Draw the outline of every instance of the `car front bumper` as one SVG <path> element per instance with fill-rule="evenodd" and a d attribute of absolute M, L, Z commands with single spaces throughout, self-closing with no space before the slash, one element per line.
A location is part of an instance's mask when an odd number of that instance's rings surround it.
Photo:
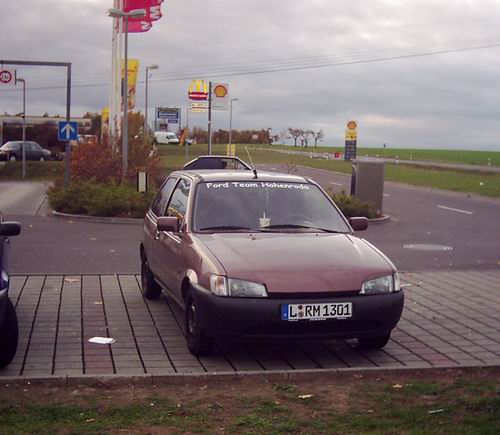
<path fill-rule="evenodd" d="M 402 313 L 404 302 L 404 291 L 383 295 L 360 295 L 345 297 L 333 297 L 319 299 L 293 298 L 244 298 L 222 297 L 216 296 L 210 291 L 198 285 L 194 285 L 192 294 L 197 304 L 197 310 L 201 326 L 207 334 L 215 338 L 248 341 L 292 341 L 302 339 L 351 338 L 377 336 L 388 334 L 397 325 Z M 292 322 L 281 319 L 281 308 L 283 304 L 331 303 L 332 302 L 351 302 L 353 315 L 347 319 L 331 319 L 318 321 L 302 320 Z"/>

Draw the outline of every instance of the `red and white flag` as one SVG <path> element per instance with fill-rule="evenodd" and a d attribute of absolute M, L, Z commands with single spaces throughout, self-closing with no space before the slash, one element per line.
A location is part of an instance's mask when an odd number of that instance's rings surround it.
<path fill-rule="evenodd" d="M 124 12 L 129 12 L 136 9 L 146 9 L 146 16 L 142 18 L 130 18 L 129 22 L 136 21 L 146 21 L 153 22 L 159 20 L 162 16 L 161 9 L 161 5 L 163 2 L 163 0 L 125 0 L 124 7 Z"/>

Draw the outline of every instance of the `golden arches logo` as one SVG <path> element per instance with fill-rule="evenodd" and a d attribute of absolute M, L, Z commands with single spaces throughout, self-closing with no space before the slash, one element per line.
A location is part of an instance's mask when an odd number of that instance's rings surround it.
<path fill-rule="evenodd" d="M 190 85 L 189 88 L 189 93 L 194 93 L 192 92 L 199 93 L 208 93 L 206 82 L 203 80 L 192 80 Z"/>

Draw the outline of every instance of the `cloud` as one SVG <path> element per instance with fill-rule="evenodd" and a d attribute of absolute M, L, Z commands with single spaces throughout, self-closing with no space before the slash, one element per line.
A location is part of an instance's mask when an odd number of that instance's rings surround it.
<path fill-rule="evenodd" d="M 186 91 L 191 77 L 229 82 L 231 95 L 240 99 L 234 106 L 234 124 L 236 128 L 271 128 L 277 132 L 289 126 L 326 130 L 325 144 L 340 145 L 347 119 L 358 119 L 360 145 L 377 146 L 384 142 L 402 147 L 443 147 L 500 150 L 500 118 L 498 78 L 500 47 L 421 57 L 246 75 L 229 75 L 235 73 L 371 59 L 496 43 L 500 3 L 491 0 L 442 2 L 437 0 L 375 1 L 331 0 L 205 0 L 171 0 L 163 3 L 163 17 L 149 33 L 130 35 L 130 56 L 141 60 L 141 82 L 146 64 L 160 64 L 151 78 L 149 100 L 151 105 L 187 106 Z M 9 43 L 2 45 L 2 58 L 68 61 L 73 63 L 73 113 L 80 115 L 87 110 L 100 110 L 107 102 L 110 62 L 111 21 L 104 13 L 112 4 L 111 0 L 92 1 L 19 0 L 2 5 L 0 39 Z M 28 82 L 28 113 L 64 113 L 65 89 L 36 90 L 32 88 L 64 86 L 64 71 L 44 68 L 18 68 Z M 19 112 L 20 94 L 0 90 L 0 111 Z M 214 128 L 228 128 L 229 113 L 214 113 Z M 202 115 L 190 115 L 190 123 L 203 126 L 207 121 Z M 143 86 L 140 82 L 137 95 L 138 109 L 143 109 Z"/>

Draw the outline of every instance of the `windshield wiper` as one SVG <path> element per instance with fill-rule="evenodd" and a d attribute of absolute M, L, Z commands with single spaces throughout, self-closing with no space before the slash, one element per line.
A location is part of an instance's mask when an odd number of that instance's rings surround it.
<path fill-rule="evenodd" d="M 239 230 L 260 231 L 257 229 L 241 226 L 234 226 L 225 225 L 221 226 L 215 226 L 207 227 L 199 229 L 199 231 L 203 231 L 220 230 L 224 231 L 237 230 Z"/>
<path fill-rule="evenodd" d="M 305 225 L 295 224 L 277 224 L 275 225 L 271 225 L 263 227 L 261 227 L 261 230 L 272 229 L 310 229 L 324 232 L 333 233 L 345 233 L 341 231 L 333 230 L 317 227 Z"/>

